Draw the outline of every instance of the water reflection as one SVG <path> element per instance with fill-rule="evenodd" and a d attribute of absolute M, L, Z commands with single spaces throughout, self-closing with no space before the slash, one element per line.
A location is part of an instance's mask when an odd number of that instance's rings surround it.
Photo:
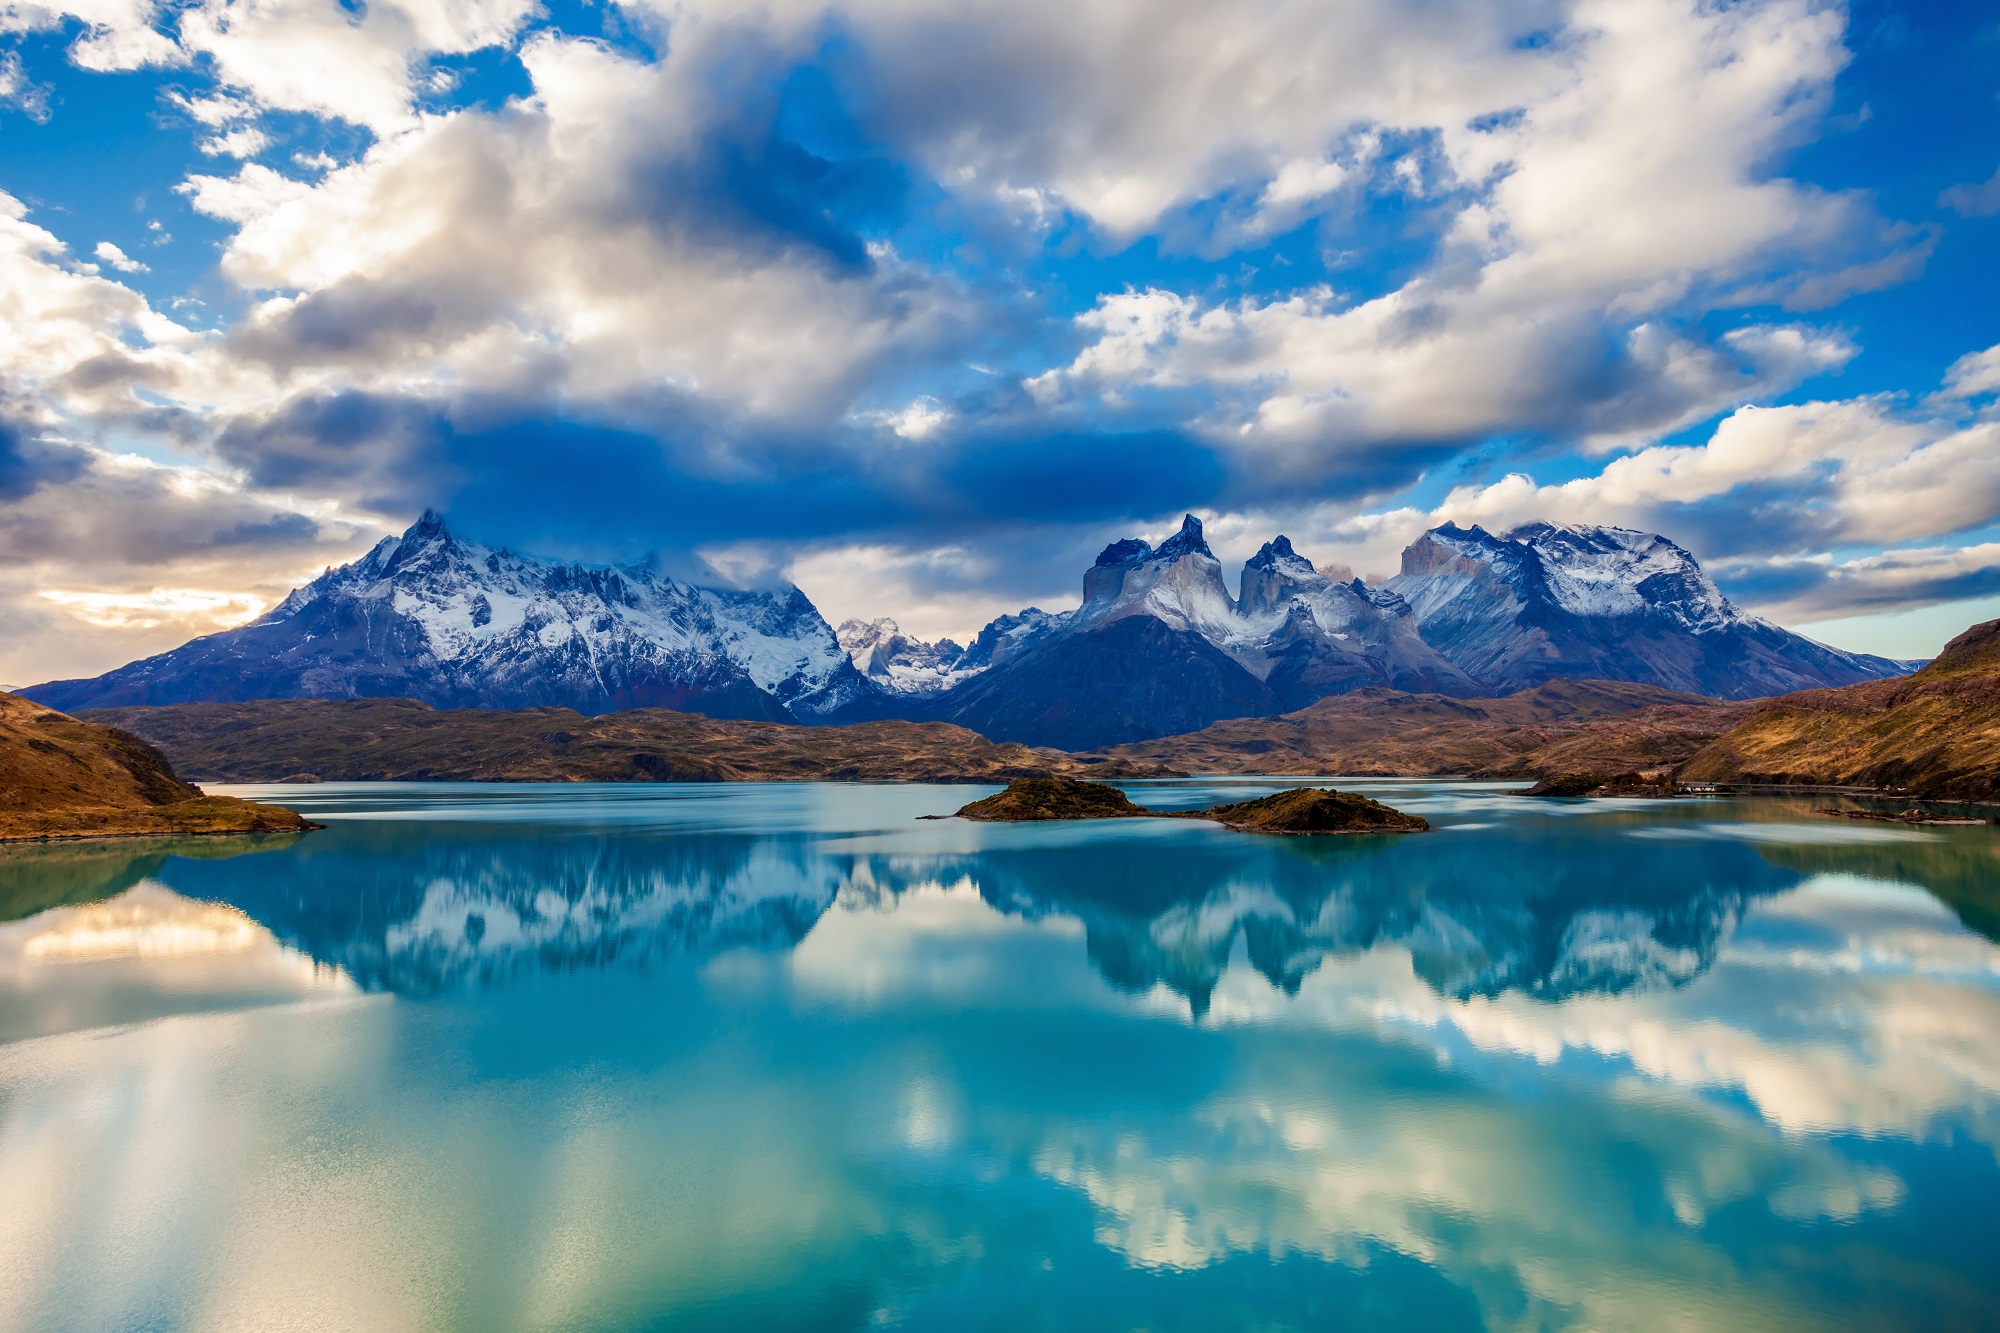
<path fill-rule="evenodd" d="M 562 971 L 739 947 L 782 949 L 795 945 L 838 900 L 881 903 L 927 885 L 969 883 L 998 910 L 1034 919 L 1057 915 L 1082 922 L 1089 956 L 1112 986 L 1134 993 L 1165 985 L 1200 1015 L 1239 946 L 1248 965 L 1287 993 L 1327 960 L 1391 943 L 1407 950 L 1424 981 L 1452 998 L 1520 991 L 1545 1000 L 1682 985 L 1707 970 L 1747 902 L 1792 887 L 1804 877 L 1748 844 L 1704 837 L 1666 848 L 1630 838 L 1600 837 L 1573 854 L 1553 856 L 1541 829 L 1482 829 L 1478 836 L 1320 840 L 1254 838 L 1196 826 L 1091 826 L 1085 834 L 1028 840 L 1012 829 L 980 851 L 849 851 L 855 839 L 798 832 L 580 830 L 485 822 L 430 825 L 344 824 L 281 857 L 156 864 L 151 873 L 183 894 L 236 905 L 290 944 L 374 989 L 417 995 L 532 970 Z"/>
<path fill-rule="evenodd" d="M 890 789 L 677 793 L 668 813 L 621 792 L 616 819 L 591 824 L 584 792 L 548 822 L 488 806 L 463 819 L 347 819 L 308 839 L 229 859 L 50 860 L 38 887 L 17 876 L 10 901 L 60 903 L 0 928 L 0 1000 L 45 1024 L 1 1038 L 206 1007 L 207 1016 L 0 1045 L 0 1327 L 258 1327 L 280 1310 L 313 1327 L 1078 1328 L 1995 1326 L 2000 1253 L 1984 1220 L 2000 1185 L 2000 949 L 1959 923 L 1991 888 L 1989 831 L 1890 830 L 1899 840 L 1835 841 L 1779 804 L 1539 808 L 1491 793 L 1426 788 L 1398 797 L 1440 825 L 1431 836 L 1373 841 L 1269 841 L 1183 823 L 1029 829 L 916 823 L 967 795 Z M 195 998 L 168 1010 L 78 1006 L 88 978 L 116 975 Z"/>
<path fill-rule="evenodd" d="M 418 831 L 400 824 L 338 826 L 284 859 L 170 864 L 159 871 L 160 880 L 186 895 L 230 902 L 258 920 L 285 942 L 346 973 L 365 988 L 417 996 L 534 971 L 565 972 L 742 946 L 780 948 L 796 943 L 833 902 L 843 874 L 838 863 L 797 840 L 726 833 L 673 837 L 647 833 L 610 835 L 516 824 L 431 826 Z"/>

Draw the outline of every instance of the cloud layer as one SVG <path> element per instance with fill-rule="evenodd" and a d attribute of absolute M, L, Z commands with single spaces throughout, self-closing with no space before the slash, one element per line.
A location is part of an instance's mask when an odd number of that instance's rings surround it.
<path fill-rule="evenodd" d="M 1999 349 L 1962 348 L 1928 397 L 1824 391 L 1869 345 L 1849 298 L 1918 281 L 1945 223 L 1891 216 L 1868 192 L 1791 172 L 1791 157 L 1828 130 L 1852 42 L 1839 8 L 1793 0 L 1717 8 L 1677 3 L 1151 5 L 850 0 L 739 6 L 632 2 L 575 31 L 521 0 L 343 6 L 332 0 L 209 0 L 189 7 L 69 0 L 0 7 L 0 27 L 86 71 L 150 71 L 189 165 L 157 190 L 219 233 L 220 321 L 184 321 L 154 252 L 0 193 L 0 315 L 25 335 L 0 348 L 0 557 L 17 644 L 0 677 L 110 667 L 141 645 L 39 593 L 235 609 L 437 504 L 490 539 L 590 556 L 687 549 L 797 576 L 832 615 L 896 613 L 920 633 L 965 632 L 998 607 L 1069 598 L 1078 558 L 1121 528 L 1155 530 L 1189 506 L 1213 515 L 1224 547 L 1284 528 L 1319 556 L 1378 571 L 1431 520 L 1619 522 L 1669 531 L 1759 604 L 1810 617 L 1950 598 L 1989 586 Z M 43 74 L 13 59 L 3 94 L 22 106 Z M 171 519 L 133 521 L 157 491 Z"/>

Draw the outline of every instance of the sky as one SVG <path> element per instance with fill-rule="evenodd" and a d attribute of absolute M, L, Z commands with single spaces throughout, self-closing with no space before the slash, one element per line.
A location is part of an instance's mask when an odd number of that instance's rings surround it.
<path fill-rule="evenodd" d="M 1006 610 L 1075 605 L 1082 568 L 1115 536 L 1162 536 L 1195 511 L 1227 564 L 1281 531 L 1315 561 L 1389 575 L 1406 543 L 1436 523 L 1598 522 L 1661 532 L 1690 549 L 1740 604 L 1840 646 L 1917 658 L 2000 607 L 2000 19 L 1988 4 L 1710 0 L 771 0 L 759 5 L 692 0 L 0 0 L 0 682 L 93 674 L 255 616 L 294 586 L 436 508 L 469 537 L 540 554 L 609 562 L 656 552 L 751 583 L 794 579 L 831 619 L 892 615 L 911 633 L 963 637 Z"/>

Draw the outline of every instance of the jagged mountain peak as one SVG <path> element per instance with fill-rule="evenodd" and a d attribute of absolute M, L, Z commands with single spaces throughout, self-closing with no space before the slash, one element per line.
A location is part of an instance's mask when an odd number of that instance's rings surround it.
<path fill-rule="evenodd" d="M 757 591 L 691 584 L 660 573 L 652 560 L 608 568 L 522 556 L 457 536 L 429 509 L 411 528 L 293 592 L 261 619 L 91 680 L 50 683 L 37 689 L 58 708 L 279 698 L 411 697 L 443 707 L 568 706 L 589 714 L 645 706 L 678 707 L 720 716 L 816 721 L 869 705 L 881 695 L 855 669 L 810 600 L 792 584 Z"/>
<path fill-rule="evenodd" d="M 1725 596 L 1689 551 L 1662 535 L 1621 527 L 1533 522 L 1497 536 L 1477 525 L 1440 524 L 1405 550 L 1401 573 L 1383 588 L 1407 600 L 1426 639 L 1461 668 L 1498 692 L 1532 688 L 1550 679 L 1590 677 L 1631 681 L 1719 697 L 1744 698 L 1897 674 L 1901 664 L 1826 647 L 1740 610 Z"/>
<path fill-rule="evenodd" d="M 1153 553 L 1153 559 L 1163 562 L 1175 561 L 1187 555 L 1199 555 L 1211 559 L 1215 558 L 1204 539 L 1202 521 L 1190 513 L 1185 515 L 1181 526 L 1177 533 L 1161 544 Z"/>
<path fill-rule="evenodd" d="M 1304 572 L 1317 572 L 1310 561 L 1296 552 L 1288 538 L 1282 534 L 1265 543 L 1246 563 L 1246 569 L 1261 569 L 1281 568 L 1297 570 Z"/>
<path fill-rule="evenodd" d="M 1110 543 L 1101 551 L 1095 562 L 1095 567 L 1112 567 L 1147 559 L 1154 553 L 1150 542 L 1137 538 L 1125 538 Z"/>

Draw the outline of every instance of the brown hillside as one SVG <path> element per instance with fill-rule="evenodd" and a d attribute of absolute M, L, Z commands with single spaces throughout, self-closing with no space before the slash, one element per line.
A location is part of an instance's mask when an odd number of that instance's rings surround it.
<path fill-rule="evenodd" d="M 14 695 L 0 693 L 0 840 L 172 834 L 239 833 L 312 827 L 292 811 L 225 797 L 208 797 L 178 778 L 159 751 L 127 732 L 78 720 Z"/>
<path fill-rule="evenodd" d="M 1786 695 L 1763 703 L 1738 726 L 1694 755 L 1677 775 L 1684 782 L 1827 785 L 1883 788 L 1936 799 L 2000 802 L 2000 619 L 1973 626 L 1948 644 L 1936 660 L 1909 677 Z"/>
<path fill-rule="evenodd" d="M 160 747 L 185 772 L 208 779 L 249 782 L 397 780 L 543 781 L 737 781 L 804 780 L 996 781 L 1014 778 L 1081 775 L 1159 776 L 1160 769 L 1083 762 L 1061 752 L 992 742 L 952 724 L 890 721 L 828 727 L 722 720 L 652 708 L 586 718 L 568 709 L 441 711 L 411 700 L 275 700 L 98 710 L 90 718 L 127 728 Z"/>
<path fill-rule="evenodd" d="M 1467 700 L 1373 688 L 1324 699 L 1303 710 L 1274 717 L 1230 719 L 1196 732 L 1107 749 L 1102 756 L 1126 764 L 1156 764 L 1189 772 L 1409 776 L 1460 774 L 1529 778 L 1564 772 L 1663 772 L 1682 762 L 1744 717 L 1755 705 L 1714 701 L 1644 685 L 1603 681 L 1557 681 L 1499 699 Z"/>

